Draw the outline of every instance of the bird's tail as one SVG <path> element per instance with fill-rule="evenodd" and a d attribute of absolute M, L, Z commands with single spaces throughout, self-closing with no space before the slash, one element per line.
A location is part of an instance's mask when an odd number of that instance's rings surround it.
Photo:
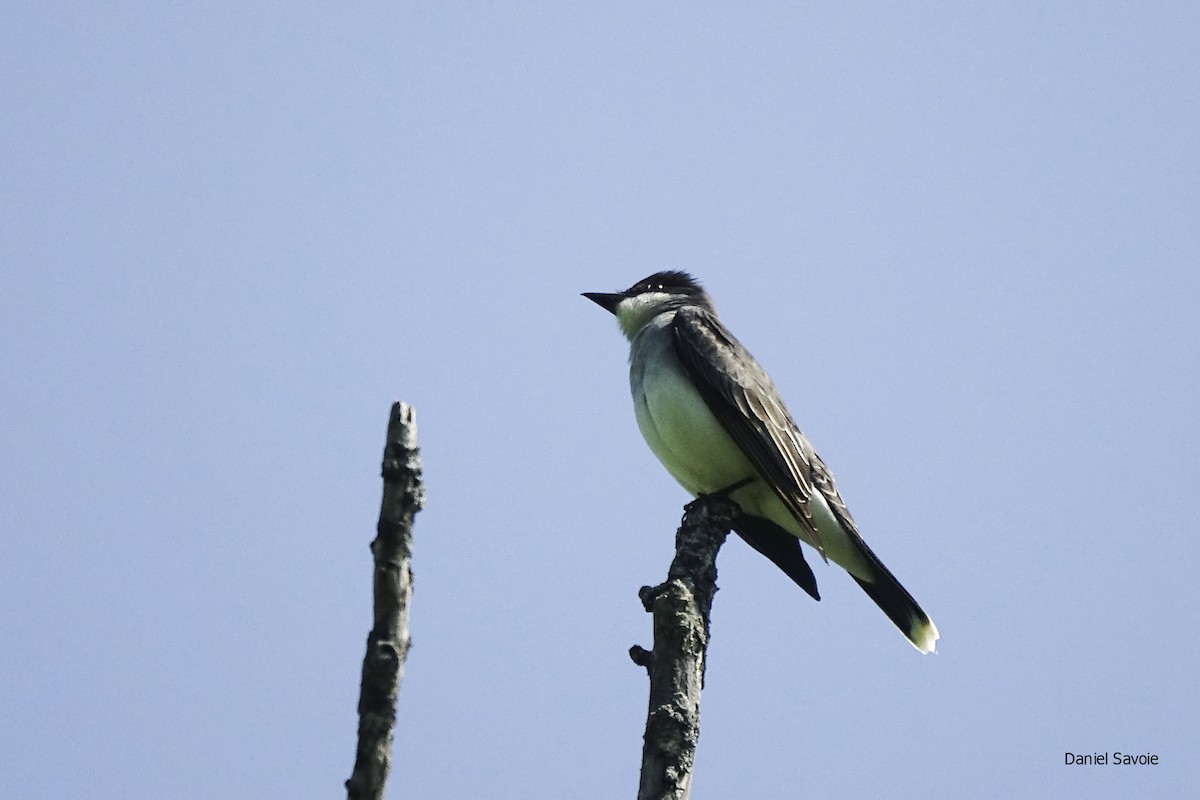
<path fill-rule="evenodd" d="M 862 554 L 870 566 L 871 579 L 864 579 L 852 574 L 854 579 L 915 647 L 921 653 L 934 652 L 939 635 L 937 627 L 919 605 L 871 550 L 862 543 Z"/>

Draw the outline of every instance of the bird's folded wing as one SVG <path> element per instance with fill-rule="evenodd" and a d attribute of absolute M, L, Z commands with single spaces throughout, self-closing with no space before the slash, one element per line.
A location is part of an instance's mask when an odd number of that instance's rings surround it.
<path fill-rule="evenodd" d="M 814 463 L 821 463 L 808 441 L 796 426 L 768 375 L 712 313 L 703 309 L 688 307 L 677 312 L 673 325 L 677 356 L 688 371 L 708 406 L 808 534 L 820 553 L 826 557 L 814 520 L 810 501 L 814 492 L 832 489 L 838 515 L 848 514 L 824 466 L 820 464 L 820 475 L 814 475 Z"/>
<path fill-rule="evenodd" d="M 830 508 L 848 534 L 865 548 L 865 542 L 863 542 L 847 506 L 841 497 L 831 474 L 820 456 L 813 451 L 811 476 L 814 487 L 822 494 Z"/>

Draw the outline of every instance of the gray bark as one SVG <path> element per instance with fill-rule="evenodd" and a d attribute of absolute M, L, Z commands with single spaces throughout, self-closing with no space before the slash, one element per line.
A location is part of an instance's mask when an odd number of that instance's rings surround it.
<path fill-rule="evenodd" d="M 414 515 L 424 507 L 425 500 L 414 410 L 406 403 L 396 402 L 391 409 L 382 466 L 383 494 L 376 538 L 371 545 L 374 562 L 373 592 L 374 598 L 374 624 L 368 636 L 360 687 L 358 741 L 354 771 L 345 784 L 348 800 L 381 800 L 390 768 L 393 733 L 396 717 L 396 703 L 405 660 L 410 646 L 409 609 L 412 593 L 412 527 Z"/>
<path fill-rule="evenodd" d="M 716 558 L 738 511 L 736 505 L 722 495 L 704 496 L 688 505 L 676 538 L 676 552 L 666 582 L 656 587 L 643 587 L 639 594 L 647 611 L 653 613 L 653 651 L 636 646 L 630 649 L 631 659 L 648 670 L 650 681 L 649 707 L 645 734 L 638 800 L 685 800 L 689 796 L 699 728 L 699 707 L 704 678 L 711 606 L 716 589 Z"/>

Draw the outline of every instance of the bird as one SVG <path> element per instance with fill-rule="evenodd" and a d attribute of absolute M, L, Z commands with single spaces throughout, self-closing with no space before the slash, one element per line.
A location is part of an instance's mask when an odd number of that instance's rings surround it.
<path fill-rule="evenodd" d="M 731 525 L 735 532 L 817 601 L 821 600 L 814 575 L 805 558 L 801 542 L 846 571 L 921 654 L 934 652 L 940 635 L 933 621 L 863 540 L 826 464 L 797 425 L 768 374 L 719 319 L 713 300 L 701 284 L 686 271 L 670 270 L 655 273 L 620 292 L 586 292 L 581 294 L 613 314 L 630 345 L 629 376 L 637 426 L 652 452 L 681 486 L 694 497 L 723 493 L 741 509 Z"/>

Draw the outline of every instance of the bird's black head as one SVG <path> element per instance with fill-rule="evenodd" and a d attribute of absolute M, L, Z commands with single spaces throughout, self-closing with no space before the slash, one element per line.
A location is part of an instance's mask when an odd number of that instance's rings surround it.
<path fill-rule="evenodd" d="M 656 273 L 636 283 L 623 293 L 625 297 L 633 297 L 641 294 L 653 292 L 692 297 L 702 297 L 705 293 L 699 282 L 688 273 L 683 271 L 670 270 Z"/>
<path fill-rule="evenodd" d="M 653 318 L 662 313 L 673 311 L 688 306 L 699 306 L 715 314 L 715 309 L 707 293 L 690 274 L 680 271 L 662 271 L 654 274 L 636 283 L 625 291 L 616 293 L 583 293 L 586 297 L 617 316 L 622 331 L 630 338 Z"/>
<path fill-rule="evenodd" d="M 712 307 L 707 294 L 698 281 L 687 272 L 673 270 L 659 272 L 641 280 L 622 292 L 612 293 L 596 293 L 590 292 L 582 294 L 614 314 L 623 300 L 645 296 L 654 296 L 661 301 L 655 305 L 665 302 L 675 306 L 690 303 Z"/>

